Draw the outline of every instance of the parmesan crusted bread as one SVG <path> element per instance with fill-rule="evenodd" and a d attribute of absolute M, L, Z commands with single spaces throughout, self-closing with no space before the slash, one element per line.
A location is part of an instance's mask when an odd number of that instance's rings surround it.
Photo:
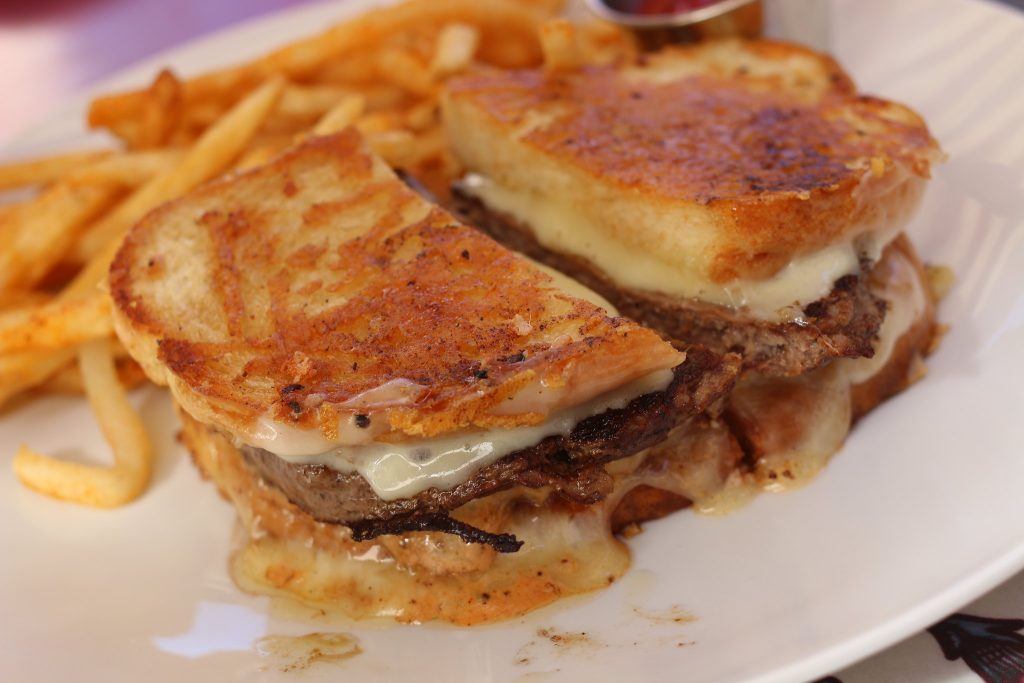
<path fill-rule="evenodd" d="M 208 185 L 153 212 L 132 229 L 115 260 L 109 276 L 118 334 L 154 382 L 169 385 L 177 401 L 194 417 L 256 444 L 268 420 L 319 436 L 312 442 L 391 441 L 432 436 L 465 428 L 510 427 L 542 423 L 552 412 L 580 403 L 643 376 L 678 365 L 684 357 L 652 332 L 561 291 L 551 277 L 419 197 L 364 147 L 352 130 L 333 138 L 313 139 L 264 168 Z"/>
<path fill-rule="evenodd" d="M 458 186 L 462 195 L 482 202 L 489 210 L 528 226 L 542 249 L 589 263 L 615 286 L 599 292 L 617 305 L 616 291 L 649 292 L 652 298 L 721 307 L 734 317 L 774 324 L 801 325 L 807 306 L 827 298 L 840 278 L 859 274 L 897 235 L 918 204 L 932 165 L 943 156 L 920 117 L 902 105 L 859 94 L 849 78 L 831 58 L 786 43 L 728 41 L 665 49 L 629 65 L 588 67 L 555 77 L 538 70 L 506 72 L 481 70 L 450 82 L 444 102 L 445 121 L 456 154 L 471 172 Z M 824 352 L 790 374 L 812 368 L 835 357 L 868 355 L 878 322 L 824 334 L 819 345 Z M 771 358 L 758 358 L 752 369 L 774 372 L 780 369 Z"/>

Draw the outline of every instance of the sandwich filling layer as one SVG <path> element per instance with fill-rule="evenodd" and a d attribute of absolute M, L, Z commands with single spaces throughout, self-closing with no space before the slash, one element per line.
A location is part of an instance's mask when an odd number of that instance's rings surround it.
<path fill-rule="evenodd" d="M 322 465 L 342 473 L 357 473 L 365 479 L 377 496 L 383 500 L 408 498 L 431 487 L 448 490 L 466 481 L 482 468 L 513 452 L 534 446 L 546 437 L 557 435 L 567 436 L 581 420 L 608 410 L 622 409 L 636 397 L 665 389 L 673 378 L 672 370 L 660 370 L 616 388 L 581 404 L 559 411 L 539 425 L 460 432 L 430 439 L 337 446 L 324 439 L 321 433 L 295 429 L 282 423 L 266 420 L 251 445 L 268 450 L 289 463 Z"/>

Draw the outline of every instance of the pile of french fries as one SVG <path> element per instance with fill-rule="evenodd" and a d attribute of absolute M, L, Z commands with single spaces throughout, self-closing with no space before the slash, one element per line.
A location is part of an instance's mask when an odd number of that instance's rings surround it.
<path fill-rule="evenodd" d="M 113 334 L 110 298 L 104 287 L 108 267 L 127 230 L 150 210 L 217 176 L 261 165 L 306 136 L 330 134 L 354 125 L 378 154 L 443 198 L 461 169 L 449 150 L 439 119 L 439 97 L 446 79 L 478 62 L 504 68 L 547 66 L 552 73 L 585 61 L 609 61 L 634 53 L 632 37 L 608 25 L 592 24 L 579 30 L 558 18 L 561 0 L 408 0 L 400 5 L 379 9 L 273 51 L 251 62 L 184 79 L 165 69 L 144 89 L 98 97 L 89 106 L 88 125 L 113 132 L 123 147 L 99 152 L 78 152 L 0 165 L 0 190 L 36 188 L 31 199 L 0 204 L 0 405 L 11 419 L 11 402 L 29 392 L 85 392 L 115 456 L 111 467 L 89 466 L 57 460 L 21 446 L 13 467 L 24 484 L 54 497 L 100 507 L 120 506 L 138 496 L 148 483 L 152 448 L 142 422 L 127 401 L 125 390 L 145 380 L 142 371 L 127 355 Z"/>

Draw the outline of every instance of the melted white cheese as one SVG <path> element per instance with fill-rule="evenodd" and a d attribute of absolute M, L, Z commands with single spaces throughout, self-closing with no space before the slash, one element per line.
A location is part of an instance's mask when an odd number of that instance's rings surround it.
<path fill-rule="evenodd" d="M 608 315 L 618 316 L 618 309 L 600 295 L 584 285 L 560 272 L 544 264 L 523 256 L 541 271 L 552 277 L 556 286 L 560 289 L 574 297 L 587 301 L 605 310 Z"/>
<path fill-rule="evenodd" d="M 742 310 L 759 319 L 784 320 L 794 308 L 798 309 L 827 295 L 840 277 L 859 271 L 861 256 L 875 257 L 898 234 L 899 225 L 831 245 L 812 253 L 794 258 L 773 277 L 761 280 L 737 279 L 725 285 L 715 283 L 683 262 L 670 263 L 644 250 L 633 248 L 609 236 L 569 202 L 550 197 L 512 191 L 479 174 L 471 173 L 462 180 L 462 189 L 493 209 L 509 215 L 531 228 L 536 238 L 545 248 L 586 258 L 621 286 L 700 300 Z"/>
<path fill-rule="evenodd" d="M 581 404 L 558 412 L 540 425 L 461 432 L 432 439 L 394 443 L 372 442 L 361 445 L 336 447 L 315 430 L 301 430 L 268 420 L 261 425 L 267 432 L 265 442 L 252 444 L 269 450 L 288 462 L 299 464 L 321 464 L 343 473 L 358 473 L 363 476 L 377 495 L 384 500 L 407 498 L 432 487 L 446 491 L 466 481 L 478 470 L 513 452 L 533 446 L 548 436 L 568 435 L 576 424 L 588 417 L 613 409 L 623 408 L 633 399 L 641 395 L 663 390 L 672 380 L 672 370 L 659 370 Z M 271 439 L 269 430 L 276 432 Z"/>

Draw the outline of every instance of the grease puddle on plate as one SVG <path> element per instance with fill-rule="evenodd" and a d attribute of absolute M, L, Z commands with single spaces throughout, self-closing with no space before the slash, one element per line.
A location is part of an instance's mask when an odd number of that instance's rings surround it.
<path fill-rule="evenodd" d="M 298 636 L 269 635 L 258 640 L 255 645 L 260 656 L 268 660 L 261 670 L 273 667 L 283 672 L 303 670 L 320 663 L 338 663 L 360 654 L 362 650 L 357 639 L 352 635 L 344 633 L 321 633 L 316 632 Z"/>

